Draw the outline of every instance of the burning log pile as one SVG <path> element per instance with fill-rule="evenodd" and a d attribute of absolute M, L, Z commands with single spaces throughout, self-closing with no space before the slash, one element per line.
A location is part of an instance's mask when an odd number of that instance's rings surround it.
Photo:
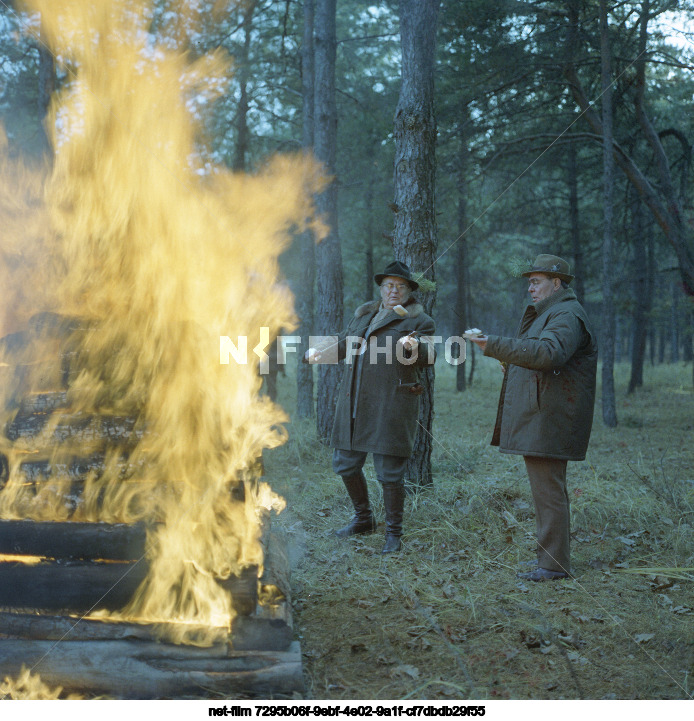
<path fill-rule="evenodd" d="M 212 693 L 273 696 L 290 694 L 302 687 L 300 650 L 293 640 L 287 557 L 270 528 L 268 512 L 261 537 L 265 565 L 247 564 L 217 582 L 229 597 L 233 614 L 226 638 L 218 636 L 214 644 L 203 648 L 162 642 L 162 638 L 177 636 L 176 621 L 134 622 L 114 614 L 129 605 L 149 573 L 148 541 L 157 520 L 128 523 L 85 522 L 85 486 L 98 482 L 107 464 L 117 459 L 120 481 L 136 485 L 139 468 L 132 468 L 130 452 L 148 438 L 146 428 L 137 417 L 108 413 L 101 409 L 74 409 L 70 386 L 84 360 L 75 351 L 75 333 L 84 333 L 81 322 L 48 314 L 33 318 L 25 331 L 0 338 L 0 367 L 5 375 L 4 426 L 0 443 L 0 488 L 15 483 L 14 509 L 29 508 L 37 518 L 0 519 L 0 677 L 18 677 L 22 666 L 35 667 L 45 683 L 62 686 L 65 692 L 129 698 L 160 698 Z M 236 504 L 248 504 L 258 482 L 251 478 L 229 482 L 229 493 Z M 42 520 L 43 511 L 61 520 Z"/>
<path fill-rule="evenodd" d="M 259 395 L 258 357 L 233 366 L 220 364 L 219 339 L 231 333 L 248 339 L 294 326 L 291 298 L 278 276 L 278 256 L 290 241 L 289 229 L 322 231 L 309 198 L 325 184 L 316 165 L 307 157 L 276 157 L 254 176 L 235 174 L 215 163 L 203 129 L 210 102 L 226 90 L 230 62 L 219 53 L 198 57 L 187 49 L 198 16 L 193 4 L 181 2 L 167 16 L 174 26 L 154 29 L 152 2 L 109 0 L 95 4 L 65 0 L 26 0 L 40 27 L 29 28 L 51 51 L 67 77 L 51 104 L 52 164 L 35 176 L 0 150 L 0 223 L 9 230 L 0 237 L 0 276 L 4 291 L 0 320 L 0 676 L 17 677 L 22 666 L 64 690 L 136 698 L 222 693 L 278 695 L 301 687 L 299 648 L 292 638 L 287 560 L 269 528 L 270 510 L 281 511 L 283 504 L 253 468 L 262 452 L 283 442 L 285 412 Z"/>

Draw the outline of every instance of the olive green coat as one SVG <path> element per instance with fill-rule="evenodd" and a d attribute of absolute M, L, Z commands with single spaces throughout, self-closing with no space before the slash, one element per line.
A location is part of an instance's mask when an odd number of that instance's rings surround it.
<path fill-rule="evenodd" d="M 562 289 L 534 305 L 530 303 L 524 313 L 516 339 L 489 335 L 484 354 L 509 364 L 502 387 L 492 445 L 499 445 L 500 452 L 567 460 L 581 460 L 585 458 L 593 420 L 597 363 L 597 344 L 585 312 L 571 289 Z"/>
<path fill-rule="evenodd" d="M 331 441 L 331 445 L 336 448 L 407 457 L 411 455 L 416 432 L 419 409 L 419 397 L 416 392 L 421 367 L 435 363 L 434 345 L 420 338 L 417 354 L 408 359 L 396 348 L 398 340 L 413 331 L 424 336 L 432 336 L 435 331 L 434 320 L 424 312 L 422 306 L 412 301 L 406 305 L 409 315 L 402 318 L 391 310 L 369 331 L 369 324 L 379 310 L 380 301 L 374 301 L 358 307 L 345 332 L 339 336 L 338 357 L 343 360 L 350 353 L 344 365 L 344 373 L 338 397 Z M 364 339 L 364 353 L 356 356 L 351 350 L 359 347 L 358 339 Z M 385 351 L 389 346 L 391 350 L 389 359 Z"/>

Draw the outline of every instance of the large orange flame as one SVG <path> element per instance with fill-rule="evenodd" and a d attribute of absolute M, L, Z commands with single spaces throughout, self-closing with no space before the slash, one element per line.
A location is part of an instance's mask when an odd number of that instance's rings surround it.
<path fill-rule="evenodd" d="M 191 108 L 223 91 L 230 67 L 219 53 L 191 62 L 186 55 L 155 43 L 148 32 L 151 4 L 132 0 L 30 0 L 27 7 L 41 14 L 41 34 L 68 72 L 69 82 L 53 102 L 50 127 L 54 129 L 55 162 L 46 187 L 46 207 L 58 260 L 31 281 L 56 300 L 60 316 L 79 319 L 72 324 L 73 375 L 69 392 L 70 410 L 133 418 L 127 464 L 119 451 L 111 453 L 104 472 L 89 476 L 76 511 L 65 504 L 66 480 L 54 477 L 37 496 L 27 490 L 19 468 L 20 455 L 37 451 L 26 441 L 9 449 L 10 478 L 0 496 L 0 515 L 7 517 L 152 523 L 149 577 L 123 614 L 146 622 L 180 621 L 179 641 L 209 644 L 228 629 L 233 613 L 229 596 L 219 583 L 248 564 L 262 564 L 257 504 L 233 501 L 228 484 L 252 465 L 263 450 L 283 442 L 283 411 L 259 395 L 258 357 L 251 353 L 246 364 L 220 365 L 219 336 L 247 336 L 250 349 L 258 342 L 261 326 L 274 334 L 294 323 L 290 294 L 278 279 L 278 254 L 286 247 L 292 229 L 304 227 L 312 212 L 309 198 L 322 184 L 315 164 L 303 157 L 275 157 L 255 176 L 235 174 L 211 164 Z M 56 419 L 43 433 L 55 431 Z M 201 636 L 199 626 L 211 629 Z"/>

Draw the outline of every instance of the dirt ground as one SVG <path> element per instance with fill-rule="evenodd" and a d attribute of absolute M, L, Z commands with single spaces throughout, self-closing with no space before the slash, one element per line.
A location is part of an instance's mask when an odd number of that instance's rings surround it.
<path fill-rule="evenodd" d="M 294 421 L 289 427 L 289 442 L 266 455 L 266 480 L 287 500 L 288 508 L 275 520 L 286 535 L 295 566 L 292 575 L 295 634 L 303 651 L 305 698 L 350 700 L 417 699 L 687 699 L 694 691 L 694 450 L 694 397 L 690 365 L 647 366 L 644 387 L 627 396 L 628 367 L 617 367 L 618 428 L 603 427 L 599 399 L 587 462 L 569 464 L 569 490 L 572 502 L 572 580 L 541 584 L 523 583 L 515 575 L 534 555 L 534 520 L 531 497 L 521 457 L 500 455 L 489 443 L 501 376 L 494 361 L 481 359 L 471 391 L 456 393 L 452 367 L 437 366 L 433 488 L 413 490 L 406 502 L 404 552 L 382 557 L 383 525 L 376 534 L 342 541 L 331 534 L 352 515 L 340 479 L 331 472 L 330 450 L 317 442 L 312 424 Z M 291 374 L 280 380 L 279 402 L 291 411 L 294 379 Z M 382 502 L 371 464 L 365 469 L 376 511 L 382 520 Z"/>

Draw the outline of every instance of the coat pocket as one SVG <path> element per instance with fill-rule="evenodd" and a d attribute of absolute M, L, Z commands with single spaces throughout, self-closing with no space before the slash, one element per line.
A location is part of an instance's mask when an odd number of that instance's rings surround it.
<path fill-rule="evenodd" d="M 528 384 L 528 398 L 530 410 L 534 412 L 540 412 L 540 379 L 537 374 L 533 374 Z"/>
<path fill-rule="evenodd" d="M 424 391 L 424 387 L 420 383 L 416 382 L 414 383 L 399 383 L 396 387 L 396 393 L 403 394 L 409 396 L 420 396 Z"/>

